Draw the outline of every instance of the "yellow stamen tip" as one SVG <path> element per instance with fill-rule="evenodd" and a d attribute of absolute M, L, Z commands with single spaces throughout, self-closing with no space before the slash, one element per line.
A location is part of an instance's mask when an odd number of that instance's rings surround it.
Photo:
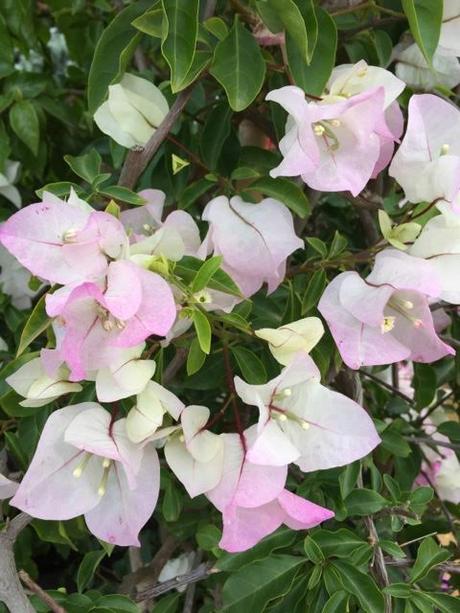
<path fill-rule="evenodd" d="M 104 486 L 100 486 L 97 491 L 97 492 L 100 497 L 104 496 L 105 492 L 106 492 L 106 488 Z"/>
<path fill-rule="evenodd" d="M 185 438 L 184 435 L 180 435 L 179 437 L 179 441 L 182 443 L 185 442 Z"/>
<path fill-rule="evenodd" d="M 281 414 L 278 416 L 278 420 L 282 422 L 288 421 L 286 420 L 288 419 L 287 416 L 285 414 Z"/>
<path fill-rule="evenodd" d="M 109 468 L 110 464 L 111 464 L 111 460 L 107 458 L 104 458 L 102 464 L 103 468 Z"/>
<path fill-rule="evenodd" d="M 384 317 L 382 322 L 380 326 L 381 330 L 382 335 L 383 334 L 390 331 L 394 328 L 396 318 L 392 316 L 386 316 L 388 317 Z"/>
<path fill-rule="evenodd" d="M 450 149 L 450 145 L 448 144 L 443 144 L 440 151 L 441 155 L 445 155 L 449 153 Z"/>
<path fill-rule="evenodd" d="M 406 300 L 403 301 L 403 306 L 408 309 L 410 310 L 414 308 L 414 306 L 413 302 Z"/>
<path fill-rule="evenodd" d="M 292 394 L 292 390 L 289 388 L 287 388 L 283 390 L 283 396 L 288 397 L 290 397 Z"/>
<path fill-rule="evenodd" d="M 76 467 L 73 472 L 73 476 L 78 479 L 79 478 L 81 477 L 82 473 L 83 472 L 81 467 L 79 466 L 80 467 Z"/>
<path fill-rule="evenodd" d="M 341 125 L 341 121 L 337 119 L 332 119 L 330 122 L 330 124 L 334 127 L 340 127 Z"/>
<path fill-rule="evenodd" d="M 313 127 L 313 129 L 314 133 L 318 136 L 322 136 L 324 134 L 325 130 L 324 126 L 318 124 Z"/>
<path fill-rule="evenodd" d="M 301 425 L 302 429 L 307 430 L 310 428 L 310 424 L 306 421 L 304 419 L 301 423 Z"/>

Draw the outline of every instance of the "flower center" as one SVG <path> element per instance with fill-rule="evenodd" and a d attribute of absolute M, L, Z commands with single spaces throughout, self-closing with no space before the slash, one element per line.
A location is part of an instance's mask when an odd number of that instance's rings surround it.
<path fill-rule="evenodd" d="M 332 120 L 317 121 L 313 126 L 313 131 L 316 136 L 322 137 L 328 149 L 335 151 L 339 148 L 339 139 L 331 128 L 337 128 L 341 126 L 342 122 L 338 119 L 330 119 Z"/>
<path fill-rule="evenodd" d="M 420 319 L 413 316 L 410 311 L 414 308 L 414 304 L 409 300 L 403 299 L 394 295 L 388 300 L 387 306 L 394 310 L 407 320 L 408 320 L 417 328 L 423 327 L 423 321 Z M 393 329 L 396 318 L 387 315 L 381 325 L 382 333 L 383 333 Z M 387 325 L 392 325 L 388 329 L 384 329 L 385 325 L 385 320 L 389 320 Z"/>

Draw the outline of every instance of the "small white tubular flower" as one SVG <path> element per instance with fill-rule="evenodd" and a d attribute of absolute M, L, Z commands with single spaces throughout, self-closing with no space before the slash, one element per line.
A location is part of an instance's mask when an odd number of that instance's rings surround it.
<path fill-rule="evenodd" d="M 67 381 L 68 369 L 61 365 L 51 377 L 45 372 L 40 358 L 35 358 L 26 363 L 10 376 L 5 381 L 19 394 L 26 398 L 18 404 L 25 407 L 39 407 L 48 404 L 62 395 L 67 393 L 80 391 L 83 388 L 78 384 Z"/>
<path fill-rule="evenodd" d="M 18 190 L 14 185 L 18 177 L 20 165 L 19 161 L 6 160 L 3 172 L 0 172 L 0 195 L 4 197 L 11 202 L 18 208 L 20 208 L 22 202 L 20 194 Z"/>
<path fill-rule="evenodd" d="M 170 468 L 185 487 L 191 498 L 211 490 L 216 487 L 222 477 L 224 456 L 224 440 L 221 435 L 214 434 L 205 429 L 210 413 L 208 408 L 201 406 L 189 406 L 182 411 L 181 416 L 182 434 L 174 433 L 168 440 L 165 446 L 165 458 Z"/>
<path fill-rule="evenodd" d="M 162 423 L 164 414 L 169 413 L 173 418 L 177 420 L 185 405 L 172 393 L 154 381 L 149 381 L 145 388 L 137 397 L 136 404 L 130 411 L 127 416 L 126 427 L 128 438 L 135 443 L 146 441 L 149 437 L 153 436 Z"/>
<path fill-rule="evenodd" d="M 141 345 L 123 350 L 110 364 L 110 366 L 100 369 L 95 373 L 89 375 L 90 380 L 95 380 L 96 384 L 96 393 L 97 397 L 100 402 L 111 402 L 139 394 L 143 391 L 154 374 L 156 365 L 153 360 L 144 360 L 139 358 L 146 344 L 142 343 Z"/>
<path fill-rule="evenodd" d="M 320 319 L 316 317 L 308 317 L 284 325 L 278 328 L 263 328 L 255 331 L 255 335 L 269 343 L 269 349 L 276 360 L 283 365 L 288 365 L 294 358 L 297 353 L 301 351 L 309 353 L 319 341 L 324 333 L 324 328 Z"/>
<path fill-rule="evenodd" d="M 109 86 L 108 99 L 99 107 L 94 115 L 94 119 L 100 130 L 125 147 L 144 146 L 163 120 L 169 109 L 166 99 L 157 87 L 145 79 L 127 73 L 119 83 Z"/>

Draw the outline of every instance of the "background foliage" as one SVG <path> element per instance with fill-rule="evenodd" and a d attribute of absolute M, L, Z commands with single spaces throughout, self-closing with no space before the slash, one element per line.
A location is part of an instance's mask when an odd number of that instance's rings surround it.
<path fill-rule="evenodd" d="M 388 67 L 394 47 L 408 28 L 429 62 L 437 46 L 443 3 L 436 0 L 387 0 L 363 2 L 314 2 L 310 0 L 210 1 L 0 0 L 0 173 L 7 159 L 21 160 L 18 186 L 24 203 L 33 202 L 40 187 L 65 196 L 71 187 L 102 209 L 113 199 L 121 206 L 137 203 L 132 175 L 121 179 L 126 188 L 117 186 L 126 151 L 98 131 L 91 116 L 105 98 L 108 85 L 118 80 L 126 68 L 158 84 L 171 103 L 180 91 L 188 95 L 185 110 L 137 181 L 136 189 L 154 187 L 166 191 L 168 207 L 185 209 L 197 217 L 212 195 L 237 193 L 255 201 L 262 194 L 279 198 L 295 213 L 297 234 L 306 240 L 307 250 L 291 258 L 287 279 L 273 297 L 260 294 L 238 306 L 234 314 L 212 321 L 231 343 L 230 370 L 257 384 L 278 373 L 265 345 L 246 333 L 255 327 L 272 327 L 312 314 L 328 279 L 340 270 L 356 268 L 365 273 L 370 261 L 369 247 L 380 239 L 375 211 L 383 207 L 396 223 L 402 217 L 394 184 L 383 175 L 361 195 L 315 193 L 293 180 L 269 178 L 268 173 L 280 160 L 276 145 L 284 129 L 284 111 L 263 101 L 267 91 L 293 81 L 313 96 L 320 95 L 334 65 L 364 59 L 370 64 Z M 203 497 L 191 501 L 170 472 L 164 474 L 159 507 L 142 535 L 141 560 L 124 548 L 107 549 L 88 534 L 82 518 L 63 523 L 35 520 L 19 534 L 16 544 L 16 564 L 70 613 L 142 610 L 136 602 L 152 595 L 163 563 L 185 552 L 194 552 L 199 582 L 185 592 L 170 591 L 157 597 L 153 610 L 159 613 L 180 611 L 365 612 L 459 611 L 453 595 L 459 589 L 458 506 L 440 500 L 431 487 L 414 485 L 423 458 L 420 443 L 430 444 L 419 419 L 421 409 L 443 405 L 458 412 L 456 396 L 460 374 L 459 358 L 446 358 L 433 365 L 415 365 L 413 400 L 400 389 L 396 368 L 388 384 L 377 378 L 378 367 L 356 375 L 343 368 L 329 334 L 312 353 L 326 382 L 350 396 L 360 398 L 377 423 L 383 442 L 373 455 L 348 467 L 305 475 L 292 470 L 289 489 L 335 511 L 335 519 L 305 535 L 282 528 L 243 555 L 219 551 L 220 518 Z M 18 475 L 28 466 L 43 425 L 52 408 L 24 409 L 4 380 L 39 344 L 33 339 L 44 330 L 43 303 L 36 299 L 33 315 L 12 305 L 9 295 L 1 294 L 2 331 L 7 347 L 2 353 L 0 400 L 1 466 Z M 187 404 L 204 404 L 218 413 L 227 384 L 221 341 L 216 340 L 209 355 L 203 353 L 208 332 L 197 323 L 195 332 L 180 338 L 157 355 L 157 381 L 164 380 L 163 364 L 180 366 L 168 386 Z M 273 32 L 286 31 L 286 47 L 259 45 L 255 36 L 265 24 Z M 450 420 L 439 427 L 457 453 L 460 448 L 460 426 Z M 448 335 L 454 346 L 460 342 L 460 320 L 454 309 Z M 0 219 L 5 220 L 15 208 L 0 196 Z M 34 594 L 32 602 L 39 612 L 51 609 Z M 225 415 L 221 428 L 231 428 L 233 417 Z M 406 105 L 410 91 L 406 91 L 399 103 Z M 456 92 L 437 90 L 457 100 Z M 4 502 L 4 514 L 15 515 Z M 89 397 L 89 387 L 78 399 Z"/>

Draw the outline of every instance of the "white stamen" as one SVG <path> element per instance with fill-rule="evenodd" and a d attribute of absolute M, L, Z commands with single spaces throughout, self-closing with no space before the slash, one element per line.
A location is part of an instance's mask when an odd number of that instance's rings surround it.
<path fill-rule="evenodd" d="M 70 243 L 74 242 L 77 236 L 77 232 L 79 232 L 75 229 L 72 228 L 63 233 L 63 239 L 64 243 Z"/>
<path fill-rule="evenodd" d="M 302 429 L 307 430 L 310 428 L 310 424 L 306 421 L 305 420 L 301 420 L 301 425 Z"/>
<path fill-rule="evenodd" d="M 403 300 L 402 303 L 404 307 L 410 310 L 414 308 L 414 303 L 408 300 Z"/>
<path fill-rule="evenodd" d="M 277 418 L 279 421 L 283 422 L 287 421 L 288 417 L 284 414 L 282 413 L 278 415 Z"/>
<path fill-rule="evenodd" d="M 292 389 L 290 388 L 284 388 L 286 389 L 282 390 L 282 395 L 286 397 L 290 397 L 292 394 Z"/>
<path fill-rule="evenodd" d="M 334 127 L 340 127 L 341 125 L 341 121 L 337 119 L 332 119 L 330 122 L 330 124 Z"/>
<path fill-rule="evenodd" d="M 179 441 L 182 443 L 186 442 L 185 441 L 185 439 L 184 435 L 181 434 L 179 437 Z"/>
<path fill-rule="evenodd" d="M 104 458 L 102 464 L 103 468 L 108 468 L 110 466 L 111 462 L 111 460 L 107 458 Z"/>
<path fill-rule="evenodd" d="M 113 330 L 114 326 L 114 324 L 111 320 L 107 319 L 101 323 L 104 329 L 105 330 L 109 332 Z"/>

